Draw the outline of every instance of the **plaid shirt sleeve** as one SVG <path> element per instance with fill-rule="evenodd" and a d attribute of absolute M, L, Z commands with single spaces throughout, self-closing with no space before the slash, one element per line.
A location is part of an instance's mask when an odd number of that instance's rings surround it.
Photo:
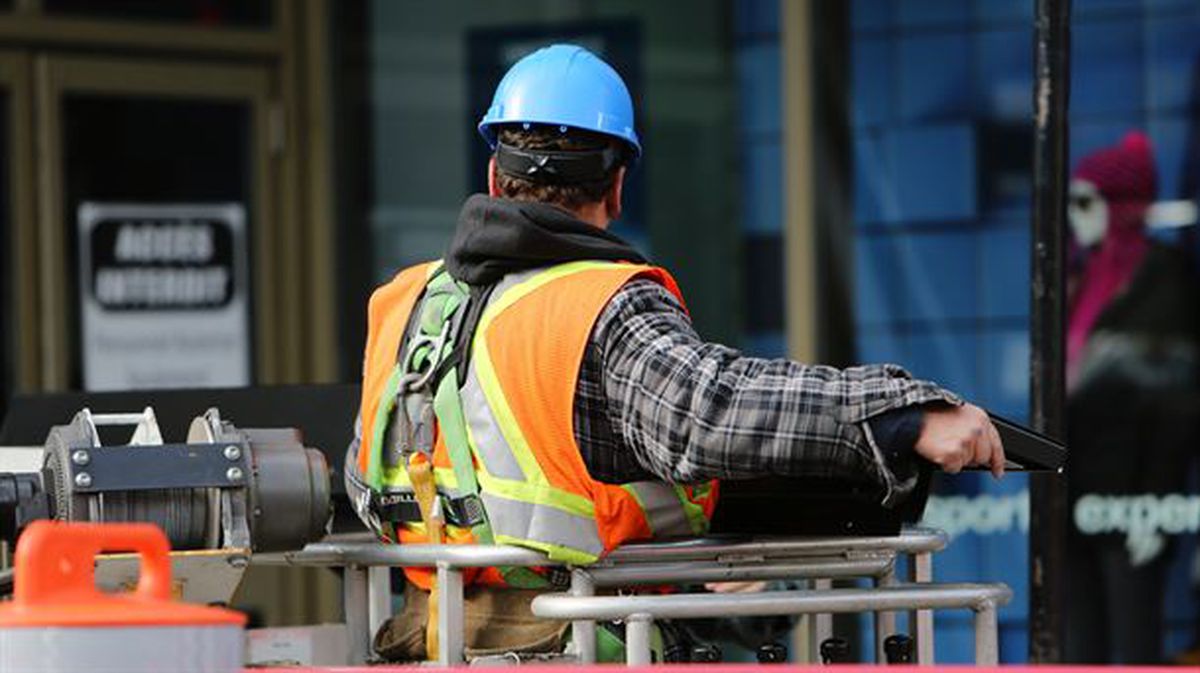
<path fill-rule="evenodd" d="M 936 401 L 960 404 L 960 398 L 932 383 L 915 379 L 896 365 L 871 365 L 843 369 L 798 363 L 790 360 L 747 357 L 735 349 L 701 340 L 680 303 L 660 285 L 648 280 L 634 280 L 619 291 L 600 316 L 592 335 L 590 352 L 597 357 L 608 415 L 623 444 L 641 467 L 657 478 L 677 483 L 691 483 L 713 478 L 736 479 L 770 475 L 866 478 L 883 486 L 885 505 L 909 493 L 916 482 L 916 468 L 899 470 L 887 460 L 874 439 L 869 420 L 895 409 Z"/>

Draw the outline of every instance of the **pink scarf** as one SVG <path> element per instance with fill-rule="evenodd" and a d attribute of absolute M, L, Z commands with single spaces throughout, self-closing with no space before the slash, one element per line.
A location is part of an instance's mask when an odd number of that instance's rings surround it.
<path fill-rule="evenodd" d="M 1109 218 L 1105 237 L 1097 247 L 1085 252 L 1086 257 L 1068 314 L 1067 354 L 1068 373 L 1074 372 L 1097 319 L 1113 299 L 1124 290 L 1144 259 L 1149 243 L 1145 231 L 1145 211 L 1155 197 L 1157 189 L 1155 165 L 1148 139 L 1141 132 L 1131 132 L 1116 146 L 1100 150 L 1082 159 L 1073 176 L 1093 183 L 1107 203 Z"/>

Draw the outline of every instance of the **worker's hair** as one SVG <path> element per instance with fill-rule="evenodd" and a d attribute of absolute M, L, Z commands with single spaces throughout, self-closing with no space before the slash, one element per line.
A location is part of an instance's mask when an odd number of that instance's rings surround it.
<path fill-rule="evenodd" d="M 620 161 L 600 180 L 580 184 L 560 185 L 548 184 L 514 176 L 497 169 L 496 186 L 501 197 L 522 201 L 549 203 L 574 211 L 587 204 L 599 202 L 612 187 Z M 527 130 L 522 126 L 508 126 L 499 128 L 498 137 L 500 142 L 518 149 L 531 150 L 588 150 L 603 149 L 618 142 L 602 134 L 571 128 L 562 133 L 559 127 L 532 125 Z"/>

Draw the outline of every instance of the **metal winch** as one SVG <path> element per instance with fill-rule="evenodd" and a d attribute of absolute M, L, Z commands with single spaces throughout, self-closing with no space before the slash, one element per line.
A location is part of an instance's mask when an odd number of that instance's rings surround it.
<path fill-rule="evenodd" d="M 164 443 L 154 412 L 150 407 L 139 413 L 94 413 L 87 409 L 78 412 L 69 424 L 52 427 L 45 443 L 41 473 L 0 474 L 0 480 L 9 482 L 12 503 L 0 502 L 0 514 L 13 537 L 29 520 L 39 518 L 94 522 L 151 522 L 165 531 L 174 550 L 238 548 L 258 552 L 297 549 L 326 535 L 331 513 L 329 471 L 321 451 L 304 447 L 301 435 L 296 429 L 239 429 L 211 409 L 192 421 L 184 443 Z M 109 436 L 114 426 L 134 427 L 131 438 L 124 444 L 102 444 L 101 435 Z"/>

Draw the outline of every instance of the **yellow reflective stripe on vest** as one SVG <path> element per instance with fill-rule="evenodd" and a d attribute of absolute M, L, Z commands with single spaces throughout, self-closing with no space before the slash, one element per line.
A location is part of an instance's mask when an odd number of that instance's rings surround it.
<path fill-rule="evenodd" d="M 512 498 L 556 508 L 568 513 L 594 518 L 594 505 L 588 498 L 553 487 L 543 473 L 506 400 L 491 360 L 487 344 L 486 335 L 492 321 L 507 308 L 528 294 L 559 278 L 584 271 L 611 267 L 611 262 L 582 261 L 559 265 L 538 273 L 502 292 L 483 312 L 474 336 L 472 347 L 473 356 L 472 367 L 499 429 L 512 456 L 525 475 L 522 481 L 501 479 L 489 474 L 480 474 L 480 483 L 485 488 Z M 498 445 L 487 449 L 503 450 Z M 477 449 L 481 448 L 479 444 L 472 442 Z M 489 462 L 486 455 L 481 462 Z"/>
<path fill-rule="evenodd" d="M 412 485 L 406 469 L 402 466 L 384 467 L 382 484 L 384 492 L 392 492 L 398 489 L 408 491 L 412 491 Z M 435 482 L 439 485 L 439 490 L 443 490 L 448 492 L 457 490 L 457 480 L 451 468 L 434 467 Z"/>

